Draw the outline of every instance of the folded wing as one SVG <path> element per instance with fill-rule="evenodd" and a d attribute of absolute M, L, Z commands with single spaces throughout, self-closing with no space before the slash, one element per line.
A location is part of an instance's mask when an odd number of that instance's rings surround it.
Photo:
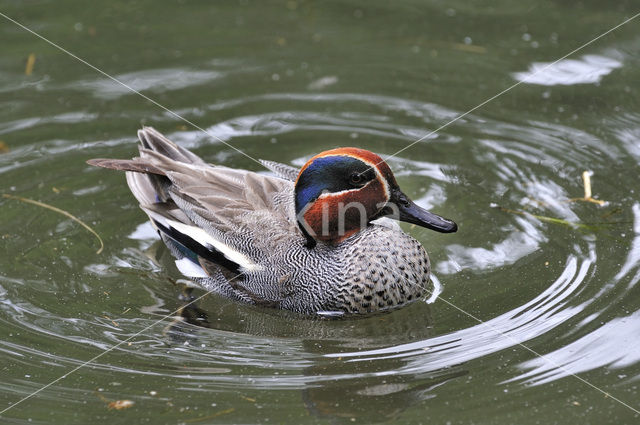
<path fill-rule="evenodd" d="M 140 156 L 130 160 L 98 159 L 87 161 L 92 165 L 127 171 L 127 181 L 134 195 L 176 258 L 176 264 L 182 273 L 194 279 L 209 278 L 226 281 L 238 296 L 258 303 L 261 296 L 241 286 L 241 278 L 236 284 L 230 283 L 240 275 L 260 272 L 263 268 L 261 257 L 270 255 L 266 247 L 262 248 L 257 244 L 252 244 L 259 232 L 278 234 L 297 234 L 298 230 L 290 208 L 293 183 L 280 178 L 262 175 L 249 171 L 209 165 L 193 153 L 173 143 L 151 127 L 145 127 L 137 133 L 141 143 L 139 148 Z"/>

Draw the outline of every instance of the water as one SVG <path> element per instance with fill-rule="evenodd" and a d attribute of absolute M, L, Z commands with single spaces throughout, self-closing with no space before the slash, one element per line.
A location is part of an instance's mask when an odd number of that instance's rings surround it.
<path fill-rule="evenodd" d="M 349 144 L 391 155 L 520 80 L 517 87 L 389 160 L 403 189 L 421 204 L 459 222 L 459 233 L 444 236 L 421 228 L 405 228 L 428 248 L 442 292 L 433 304 L 417 303 L 393 313 L 352 320 L 310 320 L 287 313 L 240 305 L 212 295 L 182 313 L 190 323 L 161 318 L 182 307 L 180 278 L 166 250 L 154 238 L 120 174 L 87 166 L 83 161 L 96 157 L 128 158 L 135 153 L 134 134 L 141 125 L 152 125 L 213 163 L 258 170 L 256 163 L 11 23 L 0 18 L 0 139 L 9 150 L 0 155 L 0 192 L 43 201 L 70 212 L 92 226 L 106 243 L 103 253 L 92 235 L 67 217 L 12 199 L 0 199 L 0 410 L 80 366 L 78 370 L 2 414 L 2 423 L 317 423 L 570 423 L 627 424 L 638 422 L 639 353 L 640 208 L 637 173 L 640 154 L 637 90 L 639 42 L 635 20 L 549 69 L 543 67 L 637 12 L 633 3 L 575 2 L 500 2 L 489 5 L 407 1 L 397 2 L 222 2 L 112 2 L 90 6 L 76 1 L 0 2 L 0 10 L 250 156 L 300 165 L 319 150 Z M 583 196 L 582 171 L 592 170 L 593 194 L 607 205 L 570 200 Z M 108 408 L 116 399 L 135 402 L 127 409 Z M 32 75 L 24 75 L 29 54 L 36 54 Z"/>

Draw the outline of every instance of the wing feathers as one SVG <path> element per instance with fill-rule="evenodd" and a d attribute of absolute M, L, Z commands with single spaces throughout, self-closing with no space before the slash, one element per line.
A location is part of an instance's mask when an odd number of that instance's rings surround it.
<path fill-rule="evenodd" d="M 152 220 L 160 230 L 198 255 L 215 262 L 235 272 L 253 272 L 262 270 L 262 266 L 254 262 L 245 255 L 218 239 L 199 227 L 170 219 L 154 210 L 143 207 Z M 226 260 L 221 263 L 220 256 L 223 256 Z"/>
<path fill-rule="evenodd" d="M 273 161 L 264 160 L 260 160 L 263 166 L 264 166 L 275 174 L 279 177 L 286 180 L 291 181 L 296 181 L 299 171 L 297 168 L 284 164 Z"/>
<path fill-rule="evenodd" d="M 197 278 L 205 278 L 209 277 L 209 276 L 200 265 L 195 263 L 186 257 L 182 257 L 184 258 L 174 261 L 179 271 L 184 275 L 188 277 Z"/>
<path fill-rule="evenodd" d="M 176 264 L 182 273 L 195 279 L 208 277 L 215 281 L 226 280 L 237 296 L 259 303 L 275 297 L 268 292 L 278 293 L 278 288 L 244 287 L 243 280 L 234 279 L 241 273 L 259 272 L 264 269 L 260 262 L 272 253 L 273 246 L 266 241 L 284 237 L 283 247 L 297 238 L 299 231 L 293 219 L 293 181 L 299 171 L 292 167 L 268 161 L 262 163 L 282 178 L 263 175 L 248 171 L 209 165 L 194 154 L 170 141 L 152 128 L 146 127 L 138 132 L 140 157 L 128 160 L 97 159 L 88 161 L 92 165 L 127 171 L 127 181 L 133 193 L 178 260 Z"/>

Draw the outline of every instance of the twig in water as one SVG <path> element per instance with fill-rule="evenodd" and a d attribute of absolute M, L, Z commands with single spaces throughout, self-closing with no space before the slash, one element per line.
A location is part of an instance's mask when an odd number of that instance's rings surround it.
<path fill-rule="evenodd" d="M 495 206 L 502 211 L 513 214 L 517 214 L 519 215 L 533 217 L 541 221 L 546 222 L 574 227 L 589 229 L 591 226 L 584 224 L 580 223 L 572 222 L 562 219 L 533 214 L 525 211 L 514 210 L 499 206 Z"/>
<path fill-rule="evenodd" d="M 100 254 L 103 250 L 104 244 L 100 236 L 90 227 L 85 223 L 73 215 L 68 212 L 48 204 L 37 201 L 30 199 L 7 194 L 1 195 L 5 198 L 12 199 L 28 203 L 48 209 L 63 215 L 77 222 L 95 236 L 98 240 L 100 244 L 100 248 L 96 252 L 96 254 Z"/>
<path fill-rule="evenodd" d="M 31 53 L 27 58 L 27 62 L 25 68 L 25 75 L 30 76 L 33 72 L 34 67 L 36 59 L 35 53 Z"/>
<path fill-rule="evenodd" d="M 570 202 L 581 201 L 594 203 L 603 206 L 607 204 L 607 202 L 602 200 L 592 198 L 591 182 L 590 178 L 593 172 L 589 171 L 583 171 L 582 176 L 584 187 L 584 198 L 573 198 L 569 199 Z"/>

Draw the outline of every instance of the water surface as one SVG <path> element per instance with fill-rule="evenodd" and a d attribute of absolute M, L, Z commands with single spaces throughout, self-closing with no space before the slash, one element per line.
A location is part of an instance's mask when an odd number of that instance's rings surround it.
<path fill-rule="evenodd" d="M 0 2 L 0 10 L 131 87 L 127 89 L 1 17 L 0 98 L 0 192 L 42 201 L 74 214 L 94 228 L 106 242 L 102 253 L 95 238 L 69 218 L 13 199 L 0 199 L 0 409 L 6 408 L 81 365 L 80 369 L 2 414 L 2 423 L 290 423 L 407 423 L 498 424 L 569 423 L 628 424 L 638 422 L 640 365 L 637 343 L 640 332 L 640 204 L 637 191 L 640 132 L 637 95 L 639 22 L 632 22 L 550 68 L 544 67 L 637 12 L 631 2 L 495 2 L 490 5 L 431 1 L 371 2 L 241 1 L 111 2 L 87 6 L 83 1 Z M 211 294 L 178 317 L 164 318 L 182 307 L 180 278 L 166 249 L 158 243 L 120 175 L 84 164 L 93 157 L 127 158 L 135 154 L 135 131 L 142 125 L 152 125 L 211 162 L 255 170 L 260 166 L 222 141 L 252 156 L 300 166 L 316 152 L 348 144 L 391 155 L 419 139 L 425 139 L 389 160 L 400 184 L 419 204 L 458 222 L 460 231 L 450 236 L 405 226 L 430 252 L 441 295 L 391 313 L 351 320 L 319 320 L 238 304 Z M 429 137 L 430 133 L 518 81 L 521 85 Z M 574 200 L 583 196 L 582 172 L 592 171 L 593 194 L 606 205 Z M 214 138 L 131 91 L 136 90 L 210 133 Z M 129 409 L 108 409 L 116 399 L 135 402 Z M 25 63 L 32 52 L 36 59 L 31 75 L 25 75 Z M 84 366 L 85 362 L 123 341 L 128 341 Z"/>

